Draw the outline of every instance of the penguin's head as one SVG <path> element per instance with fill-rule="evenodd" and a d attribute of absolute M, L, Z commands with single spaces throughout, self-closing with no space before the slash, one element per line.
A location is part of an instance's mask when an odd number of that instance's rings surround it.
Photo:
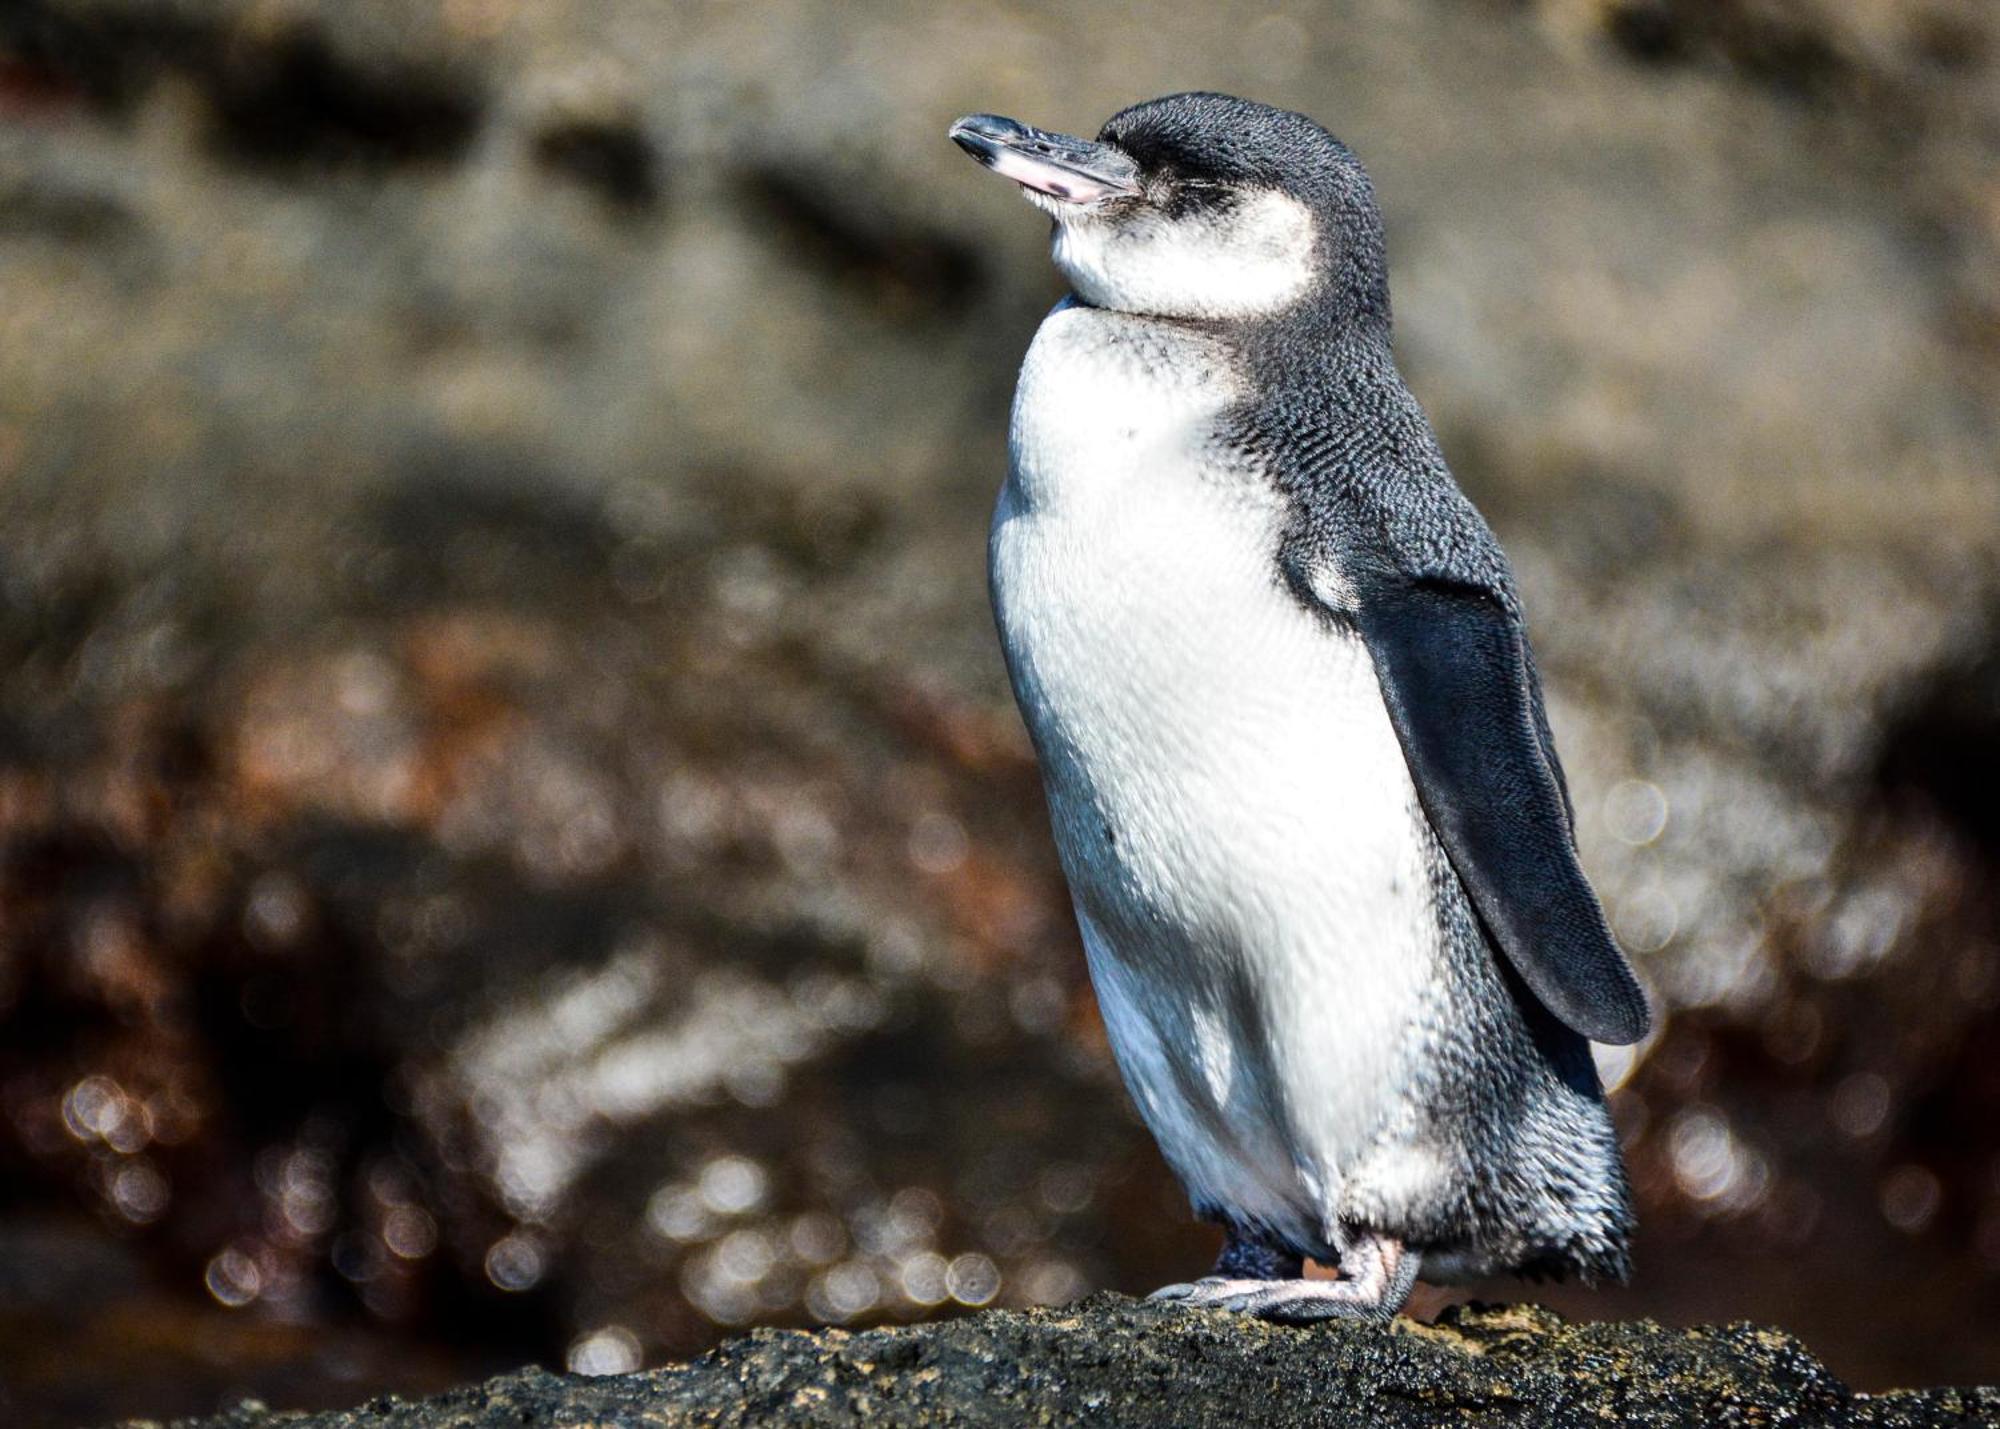
<path fill-rule="evenodd" d="M 1112 117 L 1093 141 L 1052 133 L 993 115 L 971 115 L 954 123 L 949 136 L 981 163 L 1019 184 L 1025 196 L 1054 219 L 1053 258 L 1082 300 L 1099 307 L 1160 317 L 1230 321 L 1303 314 L 1348 321 L 1388 320 L 1388 294 L 1380 218 L 1367 175 L 1352 152 L 1319 125 L 1300 114 L 1215 93 L 1187 93 L 1136 104 Z"/>

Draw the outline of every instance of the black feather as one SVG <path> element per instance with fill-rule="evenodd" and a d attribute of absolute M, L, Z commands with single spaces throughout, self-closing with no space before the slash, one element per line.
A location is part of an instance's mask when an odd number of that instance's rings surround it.
<path fill-rule="evenodd" d="M 1536 726 L 1531 674 L 1520 624 L 1485 589 L 1412 580 L 1399 586 L 1385 582 L 1363 596 L 1358 623 L 1376 668 L 1424 809 L 1490 933 L 1539 1000 L 1568 1026 L 1597 1041 L 1618 1044 L 1637 1042 L 1648 1031 L 1649 1010 L 1577 860 L 1561 783 Z"/>

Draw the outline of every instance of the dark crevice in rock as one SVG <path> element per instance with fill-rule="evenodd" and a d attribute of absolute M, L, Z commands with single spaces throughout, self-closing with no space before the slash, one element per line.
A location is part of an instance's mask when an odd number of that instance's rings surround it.
<path fill-rule="evenodd" d="M 206 75 L 216 119 L 215 141 L 232 158 L 270 168 L 293 169 L 347 165 L 377 167 L 407 162 L 451 160 L 463 152 L 475 132 L 483 105 L 469 84 L 434 65 L 399 63 L 366 66 L 338 53 L 315 30 L 299 29 L 259 44 L 228 44 Z"/>
<path fill-rule="evenodd" d="M 864 294 L 893 316 L 950 317 L 963 313 L 987 286 L 987 274 L 973 249 L 958 240 L 887 220 L 871 222 L 806 175 L 784 168 L 769 165 L 749 171 L 739 183 L 739 197 L 751 215 L 803 264 L 844 287 Z"/>
<path fill-rule="evenodd" d="M 288 25 L 261 32 L 220 19 L 199 19 L 155 9 L 78 7 L 45 0 L 28 0 L 0 9 L 0 50 L 17 76 L 11 88 L 29 84 L 36 93 L 75 94 L 108 118 L 124 117 L 164 73 L 190 79 L 208 105 L 211 139 L 217 152 L 228 159 L 276 172 L 315 172 L 336 167 L 367 169 L 456 158 L 470 144 L 486 105 L 472 77 L 434 59 L 360 55 L 337 47 L 314 25 Z"/>
<path fill-rule="evenodd" d="M 0 51 L 6 52 L 18 83 L 31 85 L 37 93 L 79 97 L 90 106 L 111 115 L 123 115 L 161 70 L 196 65 L 217 46 L 217 29 L 164 11 L 77 7 L 41 0 L 19 0 L 0 8 Z"/>
<path fill-rule="evenodd" d="M 613 210 L 636 217 L 659 207 L 663 187 L 659 157 L 652 143 L 634 121 L 571 119 L 549 123 L 536 133 L 533 144 L 534 161 L 545 172 L 578 185 L 602 198 Z"/>
<path fill-rule="evenodd" d="M 1611 7 L 1606 18 L 1607 31 L 1619 48 L 1632 58 L 1651 63 L 1687 63 L 1716 57 L 1749 79 L 1779 92 L 1800 97 L 1818 96 L 1853 79 L 1851 67 L 1821 32 L 1778 11 L 1755 5 L 1684 3 L 1679 0 L 1626 0 Z"/>

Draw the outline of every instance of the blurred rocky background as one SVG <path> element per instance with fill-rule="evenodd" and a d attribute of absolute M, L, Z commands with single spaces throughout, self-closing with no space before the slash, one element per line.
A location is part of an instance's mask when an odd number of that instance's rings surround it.
<path fill-rule="evenodd" d="M 1015 362 L 1056 287 L 1039 218 L 941 137 L 969 109 L 1088 132 L 1124 102 L 1184 87 L 1224 88 L 1309 110 L 1364 155 L 1384 196 L 1405 370 L 1521 571 L 1592 869 L 1665 1014 L 1653 1042 L 1606 1063 L 1643 1208 L 1639 1277 L 1626 1291 L 1492 1285 L 1585 1315 L 1781 1323 L 1859 1386 L 2000 1378 L 2000 13 L 1980 0 L 1448 0 L 1186 7 L 590 0 L 5 0 L 0 27 L 0 1421 L 38 1427 L 212 1409 L 248 1394 L 298 1408 L 431 1388 L 527 1361 L 603 1372 L 690 1354 L 746 1323 L 866 1323 L 1149 1288 L 1211 1253 L 1126 1104 L 1103 1042 L 985 611 L 983 544 Z"/>

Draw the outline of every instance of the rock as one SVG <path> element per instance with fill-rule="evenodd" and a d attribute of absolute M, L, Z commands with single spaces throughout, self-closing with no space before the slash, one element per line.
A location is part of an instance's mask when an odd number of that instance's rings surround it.
<path fill-rule="evenodd" d="M 1338 1322 L 1307 1328 L 1279 1327 L 1223 1313 L 1168 1310 L 1106 1293 L 1058 1310 L 994 1311 L 945 1322 L 851 1333 L 759 1330 L 689 1364 L 629 1375 L 579 1379 L 530 1369 L 417 1402 L 385 1396 L 354 1410 L 295 1416 L 251 1404 L 204 1423 L 205 1429 L 243 1429 L 280 1422 L 290 1429 L 460 1429 L 506 1425 L 1043 1425 L 1417 1426 L 1504 1423 L 1534 1424 L 1920 1426 L 2000 1423 L 2000 1387 L 1854 1394 L 1786 1332 L 1746 1324 L 1679 1330 L 1648 1322 L 1574 1324 L 1535 1306 L 1456 1306 L 1430 1325 L 1399 1319 L 1388 1327 Z"/>

